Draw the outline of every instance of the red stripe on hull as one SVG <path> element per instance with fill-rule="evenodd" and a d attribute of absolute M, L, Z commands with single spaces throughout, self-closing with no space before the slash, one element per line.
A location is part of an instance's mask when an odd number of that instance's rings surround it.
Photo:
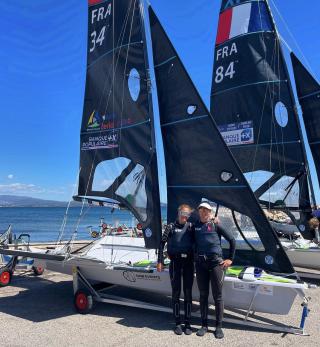
<path fill-rule="evenodd" d="M 228 40 L 230 35 L 231 26 L 232 18 L 232 8 L 230 8 L 222 13 L 219 18 L 218 33 L 217 31 L 216 45 L 220 44 Z"/>

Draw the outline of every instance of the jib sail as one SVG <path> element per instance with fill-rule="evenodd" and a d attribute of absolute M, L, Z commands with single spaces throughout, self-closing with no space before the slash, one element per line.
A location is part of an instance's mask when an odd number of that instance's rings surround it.
<path fill-rule="evenodd" d="M 307 223 L 311 209 L 308 184 L 308 170 L 301 132 L 288 73 L 278 36 L 266 1 L 239 1 L 223 0 L 221 9 L 216 40 L 211 99 L 211 111 L 220 131 L 260 202 L 267 209 L 285 211 L 305 237 L 310 237 Z"/>
<path fill-rule="evenodd" d="M 161 127 L 165 153 L 168 197 L 168 220 L 172 221 L 176 218 L 177 208 L 180 204 L 187 203 L 195 207 L 203 198 L 220 205 L 219 215 L 222 223 L 229 223 L 229 228 L 235 233 L 241 234 L 245 240 L 247 248 L 237 251 L 236 264 L 254 265 L 270 271 L 285 273 L 295 272 L 275 234 L 269 224 L 248 184 L 232 156 L 218 130 L 213 119 L 203 102 L 180 60 L 178 55 L 150 6 L 149 10 L 154 62 L 158 95 Z"/>
<path fill-rule="evenodd" d="M 293 67 L 297 90 L 300 105 L 301 105 L 303 117 L 309 143 L 313 156 L 319 181 L 320 177 L 320 85 L 316 80 L 294 54 L 295 53 L 291 53 L 291 56 Z"/>
<path fill-rule="evenodd" d="M 156 152 L 153 127 L 153 114 L 148 85 L 149 81 L 145 36 L 140 1 L 134 0 L 101 1 L 89 0 L 87 67 L 85 98 L 81 130 L 80 157 L 80 172 L 78 197 L 84 197 L 89 200 L 103 201 L 107 198 L 119 203 L 130 210 L 143 226 L 146 248 L 157 248 L 160 241 L 161 232 L 160 202 L 158 184 Z"/>

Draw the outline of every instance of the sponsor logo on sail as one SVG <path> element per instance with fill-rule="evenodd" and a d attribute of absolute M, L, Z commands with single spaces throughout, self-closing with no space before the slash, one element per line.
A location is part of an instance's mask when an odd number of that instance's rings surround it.
<path fill-rule="evenodd" d="M 243 145 L 248 144 L 252 144 L 254 143 L 254 139 L 253 122 L 251 121 L 247 121 L 245 122 L 235 123 L 224 125 L 219 126 L 219 130 L 225 141 L 228 146 Z"/>
<path fill-rule="evenodd" d="M 112 114 L 107 114 L 101 115 L 98 111 L 94 110 L 90 115 L 88 121 L 86 129 L 88 132 L 93 131 L 102 130 L 106 130 L 119 129 L 133 124 L 132 119 L 130 118 L 121 118 L 119 119 L 116 115 Z"/>
<path fill-rule="evenodd" d="M 81 149 L 83 151 L 92 150 L 103 149 L 107 149 L 114 148 L 118 147 L 118 142 L 119 136 L 118 132 L 112 132 L 112 133 L 104 135 L 90 136 L 87 140 L 82 142 Z"/>

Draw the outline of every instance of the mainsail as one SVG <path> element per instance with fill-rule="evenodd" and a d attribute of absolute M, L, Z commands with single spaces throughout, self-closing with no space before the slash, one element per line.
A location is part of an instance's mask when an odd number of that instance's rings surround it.
<path fill-rule="evenodd" d="M 157 163 L 153 124 L 152 104 L 149 91 L 149 78 L 147 52 L 140 0 L 107 0 L 103 1 L 89 0 L 87 70 L 85 98 L 81 130 L 80 169 L 78 196 L 91 200 L 103 201 L 107 198 L 124 206 L 132 212 L 142 225 L 147 248 L 157 248 L 160 241 L 161 231 L 160 203 L 157 170 Z"/>
<path fill-rule="evenodd" d="M 267 209 L 285 211 L 306 238 L 311 238 L 307 223 L 311 209 L 308 182 L 309 171 L 293 94 L 287 69 L 280 42 L 267 1 L 222 0 L 215 50 L 211 100 L 211 111 L 225 140 L 260 202 Z"/>
<path fill-rule="evenodd" d="M 291 57 L 299 101 L 302 109 L 302 113 L 305 126 L 310 147 L 312 152 L 319 181 L 320 177 L 320 85 L 295 55 L 291 52 Z"/>
<path fill-rule="evenodd" d="M 231 229 L 236 230 L 243 236 L 249 248 L 245 250 L 238 250 L 236 254 L 236 264 L 253 265 L 271 271 L 285 273 L 294 273 L 293 268 L 275 234 L 263 213 L 253 193 L 223 140 L 213 119 L 202 100 L 153 10 L 149 6 L 150 21 L 156 79 L 158 95 L 161 126 L 165 153 L 168 195 L 168 220 L 173 221 L 176 217 L 177 207 L 184 202 L 196 206 L 203 198 L 214 202 L 223 206 L 223 213 L 219 213 L 222 222 L 229 217 L 232 221 Z M 257 248 L 251 237 L 244 237 L 244 232 L 241 228 L 252 231 L 256 239 L 260 239 L 262 247 Z"/>

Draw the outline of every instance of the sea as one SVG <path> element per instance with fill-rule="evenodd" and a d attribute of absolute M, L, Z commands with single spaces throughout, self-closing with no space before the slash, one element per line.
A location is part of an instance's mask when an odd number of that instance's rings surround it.
<path fill-rule="evenodd" d="M 138 222 L 129 211 L 121 210 L 115 210 L 112 213 L 110 209 L 99 207 L 85 207 L 82 211 L 81 207 L 70 207 L 66 215 L 66 208 L 62 207 L 44 207 L 38 208 L 22 207 L 6 208 L 0 208 L 0 234 L 7 230 L 11 224 L 13 232 L 18 238 L 20 234 L 30 234 L 30 242 L 53 242 L 57 241 L 60 233 L 62 230 L 62 240 L 69 240 L 73 235 L 75 230 L 77 230 L 77 240 L 86 240 L 91 238 L 90 234 L 90 230 L 99 230 L 100 221 L 103 218 L 104 223 L 110 224 L 116 227 L 121 225 L 132 226 L 136 226 Z M 162 208 L 162 216 L 165 216 L 165 208 Z M 62 229 L 64 219 L 66 221 L 65 225 Z"/>

